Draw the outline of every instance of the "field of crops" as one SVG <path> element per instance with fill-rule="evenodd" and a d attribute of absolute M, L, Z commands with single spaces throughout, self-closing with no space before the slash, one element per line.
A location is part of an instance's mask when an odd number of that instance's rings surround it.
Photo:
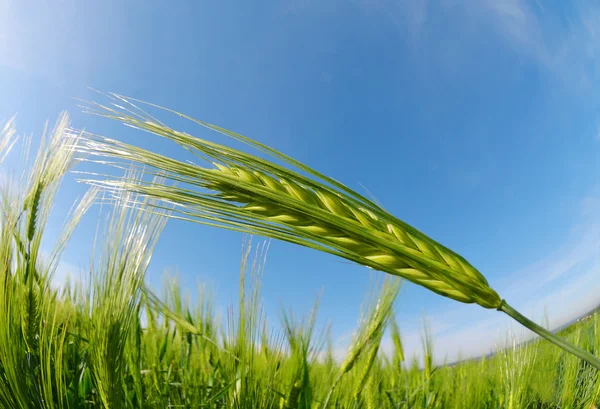
<path fill-rule="evenodd" d="M 144 276 L 154 245 L 165 222 L 158 206 L 123 190 L 115 196 L 113 216 L 101 230 L 87 280 L 59 289 L 50 284 L 61 254 L 79 219 L 97 199 L 97 186 L 75 206 L 63 234 L 54 241 L 55 249 L 50 257 L 42 258 L 41 242 L 53 199 L 75 152 L 66 116 L 61 118 L 20 183 L 4 183 L 0 192 L 3 213 L 0 219 L 0 369 L 0 407 L 6 408 L 449 408 L 594 408 L 600 401 L 600 381 L 597 368 L 544 340 L 517 346 L 510 343 L 491 358 L 475 360 L 452 366 L 433 366 L 435 347 L 426 328 L 423 332 L 424 365 L 403 354 L 401 328 L 392 311 L 402 281 L 396 278 L 384 280 L 357 327 L 353 343 L 341 361 L 334 358 L 331 333 L 315 326 L 317 304 L 311 314 L 302 318 L 282 312 L 281 331 L 270 330 L 260 304 L 260 275 L 265 252 L 263 247 L 247 245 L 242 255 L 239 303 L 221 321 L 215 316 L 210 294 L 202 293 L 193 303 L 186 300 L 176 282 L 171 282 L 164 294 L 153 294 L 144 287 Z M 600 314 L 571 326 L 559 335 L 593 355 L 600 356 Z M 11 122 L 2 125 L 1 158 L 5 157 L 17 136 Z M 384 335 L 392 337 L 394 349 L 386 354 L 378 349 Z M 156 212 L 143 211 L 152 205 Z"/>

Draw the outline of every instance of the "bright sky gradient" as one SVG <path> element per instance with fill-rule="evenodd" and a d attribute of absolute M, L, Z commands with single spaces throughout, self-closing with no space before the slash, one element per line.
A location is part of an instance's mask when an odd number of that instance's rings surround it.
<path fill-rule="evenodd" d="M 594 2 L 463 0 L 415 1 L 353 0 L 252 2 L 138 1 L 38 1 L 0 0 L 0 119 L 18 113 L 18 130 L 40 136 L 43 122 L 67 108 L 75 126 L 178 156 L 178 151 L 150 136 L 81 113 L 73 98 L 99 99 L 88 87 L 121 93 L 167 106 L 262 141 L 359 190 L 364 185 L 389 211 L 461 254 L 482 271 L 499 294 L 524 313 L 539 320 L 546 306 L 553 327 L 600 303 L 600 34 L 600 7 Z M 264 275 L 263 298 L 271 320 L 278 320 L 281 305 L 306 313 L 322 288 L 321 323 L 331 322 L 341 352 L 355 326 L 372 272 L 339 259 L 284 243 L 272 242 Z M 397 312 L 409 354 L 418 353 L 423 315 L 427 316 L 434 331 L 437 361 L 488 352 L 512 325 L 501 313 L 448 300 L 408 283 L 402 289 Z M 170 221 L 153 257 L 149 279 L 158 286 L 165 268 L 177 269 L 184 286 L 193 290 L 197 282 L 208 282 L 215 290 L 218 305 L 224 308 L 236 298 L 242 235 L 196 225 Z M 92 212 L 84 221 L 66 252 L 61 272 L 76 271 L 89 260 L 97 216 Z M 70 176 L 63 188 L 48 235 L 57 234 L 61 214 L 84 189 Z M 221 137 L 173 119 L 170 123 L 196 134 L 222 141 Z"/>

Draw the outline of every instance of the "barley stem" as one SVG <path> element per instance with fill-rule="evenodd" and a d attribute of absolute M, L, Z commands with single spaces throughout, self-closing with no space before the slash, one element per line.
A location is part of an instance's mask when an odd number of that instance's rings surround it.
<path fill-rule="evenodd" d="M 564 350 L 580 358 L 596 368 L 600 370 L 600 359 L 586 351 L 573 345 L 527 318 L 506 303 L 503 299 L 498 310 L 505 313 L 532 331 L 536 333 L 550 342 L 558 346 Z"/>

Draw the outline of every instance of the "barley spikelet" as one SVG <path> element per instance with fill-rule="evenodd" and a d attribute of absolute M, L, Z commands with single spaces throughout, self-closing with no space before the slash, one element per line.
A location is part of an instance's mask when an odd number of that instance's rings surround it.
<path fill-rule="evenodd" d="M 380 380 L 373 377 L 372 376 L 369 380 L 366 390 L 366 405 L 367 409 L 376 409 L 382 407 L 379 398 L 381 392 L 379 389 L 381 384 Z"/>
<path fill-rule="evenodd" d="M 354 394 L 355 399 L 358 400 L 366 385 L 370 378 L 372 368 L 375 363 L 379 349 L 382 334 L 381 332 L 376 341 L 369 351 L 364 364 L 362 370 L 360 377 L 355 389 Z"/>
<path fill-rule="evenodd" d="M 41 196 L 44 189 L 44 187 L 41 183 L 35 184 L 35 186 L 30 199 L 26 201 L 25 205 L 29 210 L 29 219 L 26 230 L 27 234 L 27 238 L 30 242 L 33 240 L 36 229 L 36 222 L 38 215 L 41 200 Z"/>
<path fill-rule="evenodd" d="M 353 368 L 357 361 L 368 348 L 372 349 L 379 345 L 381 338 L 386 327 L 393 308 L 394 303 L 400 288 L 399 281 L 386 281 L 383 286 L 377 303 L 374 308 L 363 322 L 356 337 L 352 343 L 349 352 L 340 367 L 339 373 L 341 377 Z"/>
<path fill-rule="evenodd" d="M 397 368 L 401 365 L 404 360 L 404 351 L 400 331 L 398 324 L 394 315 L 392 315 L 390 320 L 391 328 L 390 327 L 391 333 L 391 337 L 393 342 L 394 348 L 394 361 Z"/>
<path fill-rule="evenodd" d="M 295 409 L 298 407 L 298 403 L 303 384 L 303 379 L 299 379 L 294 382 L 287 397 L 284 408 L 287 409 Z"/>

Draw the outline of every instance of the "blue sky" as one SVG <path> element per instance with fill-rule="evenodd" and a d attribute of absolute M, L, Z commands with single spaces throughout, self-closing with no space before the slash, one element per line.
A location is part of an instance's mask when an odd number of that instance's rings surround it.
<path fill-rule="evenodd" d="M 74 126 L 136 143 L 173 156 L 180 152 L 156 139 L 81 113 L 73 98 L 99 99 L 88 87 L 115 92 L 161 104 L 264 142 L 360 191 L 362 184 L 391 212 L 466 257 L 487 276 L 494 289 L 524 313 L 539 319 L 546 307 L 554 326 L 600 303 L 600 185 L 599 46 L 600 7 L 592 2 L 544 2 L 509 0 L 386 1 L 382 0 L 245 2 L 125 1 L 83 2 L 67 0 L 56 3 L 0 0 L 0 119 L 17 114 L 19 131 L 40 135 L 44 121 L 68 109 Z M 264 273 L 263 298 L 270 317 L 275 320 L 282 305 L 306 312 L 322 288 L 321 323 L 331 321 L 341 350 L 354 327 L 370 280 L 382 276 L 330 256 L 273 241 Z M 434 331 L 438 358 L 466 356 L 490 350 L 512 324 L 498 312 L 452 302 L 411 284 L 405 284 L 396 308 L 409 353 L 418 352 L 422 316 L 427 316 Z M 148 277 L 157 286 L 165 269 L 177 270 L 186 289 L 204 281 L 214 288 L 218 305 L 224 308 L 236 297 L 242 236 L 198 225 L 170 222 L 157 246 Z M 64 257 L 63 270 L 76 270 L 89 260 L 97 215 L 90 213 L 76 233 Z M 47 234 L 57 234 L 64 211 L 84 189 L 70 177 L 65 183 Z M 223 140 L 219 137 L 171 117 L 170 123 L 196 135 Z"/>

